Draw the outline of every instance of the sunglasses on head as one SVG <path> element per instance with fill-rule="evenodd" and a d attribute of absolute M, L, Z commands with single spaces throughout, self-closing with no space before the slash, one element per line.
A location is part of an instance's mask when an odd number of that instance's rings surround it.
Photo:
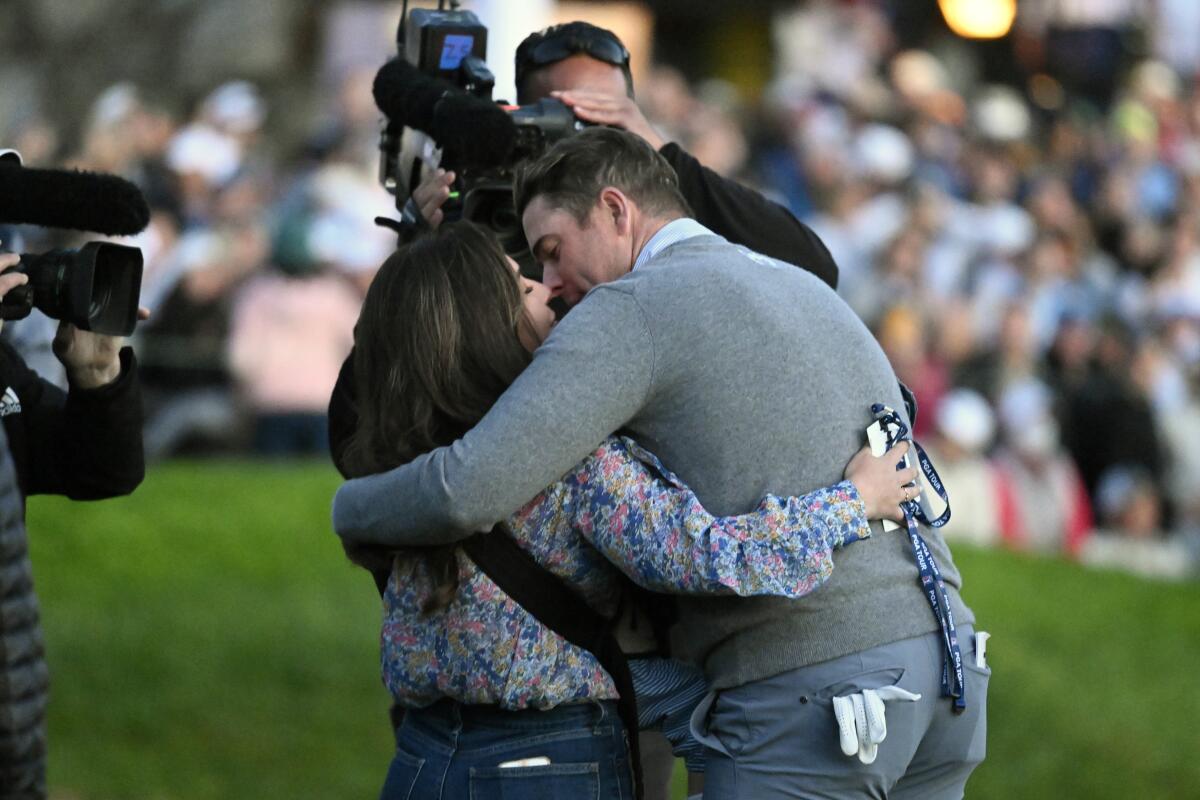
<path fill-rule="evenodd" d="M 573 33 L 568 35 L 549 38 L 536 45 L 531 52 L 529 58 L 533 66 L 544 66 L 559 62 L 571 56 L 583 53 L 603 62 L 622 67 L 628 65 L 630 57 L 628 50 L 613 37 L 602 34 Z"/>

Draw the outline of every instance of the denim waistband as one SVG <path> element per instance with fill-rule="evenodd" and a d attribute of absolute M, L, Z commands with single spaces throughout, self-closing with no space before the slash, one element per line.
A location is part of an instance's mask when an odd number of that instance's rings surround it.
<path fill-rule="evenodd" d="M 606 722 L 620 724 L 615 700 L 593 700 L 567 704 L 544 710 L 534 709 L 508 710 L 495 705 L 481 705 L 463 704 L 447 697 L 427 707 L 405 710 L 404 717 L 406 722 L 437 730 L 455 730 L 465 724 L 469 725 L 529 732 L 552 729 L 596 727 Z"/>

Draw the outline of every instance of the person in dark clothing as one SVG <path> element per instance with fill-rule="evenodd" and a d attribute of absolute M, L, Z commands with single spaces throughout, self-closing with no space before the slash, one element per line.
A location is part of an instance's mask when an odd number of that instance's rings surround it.
<path fill-rule="evenodd" d="M 525 105 L 552 96 L 567 104 L 584 121 L 625 129 L 651 143 L 670 164 L 678 176 L 680 191 L 698 222 L 733 243 L 812 272 L 836 290 L 839 270 L 822 240 L 785 208 L 705 167 L 676 143 L 664 141 L 635 104 L 628 50 L 613 32 L 578 20 L 533 33 L 519 45 L 515 56 L 518 103 Z M 357 423 L 352 384 L 353 351 L 344 363 L 332 394 L 329 409 L 330 449 L 335 464 L 346 478 L 341 455 Z M 413 190 L 410 206 L 427 227 L 437 227 L 444 218 L 442 207 L 450 195 L 455 173 L 440 170 Z"/>
<path fill-rule="evenodd" d="M 23 500 L 4 433 L 0 427 L 0 576 L 0 601 L 5 609 L 0 628 L 0 798 L 7 800 L 38 800 L 45 797 L 45 732 L 43 723 L 48 679 L 37 601 L 34 592 L 23 517 Z"/>
<path fill-rule="evenodd" d="M 1142 468 L 1158 486 L 1162 485 L 1167 465 L 1167 458 L 1150 401 L 1132 378 L 1135 343 L 1133 332 L 1121 321 L 1111 318 L 1102 321 L 1093 362 L 1070 382 L 1060 384 L 1060 417 L 1063 444 L 1075 461 L 1089 494 L 1095 503 L 1102 477 L 1113 467 L 1136 466 Z"/>
<path fill-rule="evenodd" d="M 0 620 L 0 800 L 34 800 L 45 797 L 45 739 L 43 722 L 48 682 L 36 601 L 29 566 L 24 525 L 25 498 L 32 494 L 57 494 L 84 501 L 130 494 L 143 480 L 144 468 L 141 428 L 142 404 L 133 350 L 121 346 L 122 339 L 78 330 L 74 325 L 60 323 L 53 350 L 66 369 L 69 388 L 66 393 L 28 368 L 17 351 L 5 342 L 0 342 L 0 414 L 4 431 L 0 443 L 0 600 L 6 610 Z M 0 255 L 0 297 L 28 280 L 25 274 L 5 271 L 19 262 L 19 255 Z"/>
<path fill-rule="evenodd" d="M 121 346 L 122 338 L 83 331 L 68 323 L 61 323 L 54 341 L 54 352 L 66 369 L 69 388 L 65 393 L 30 370 L 14 348 L 0 341 L 0 389 L 0 412 L 22 497 L 34 494 L 56 494 L 79 500 L 102 499 L 131 493 L 145 477 L 141 430 L 142 412 L 141 392 L 132 348 Z M 24 274 L 13 272 L 0 275 L 0 297 L 28 280 Z M 17 263 L 19 255 L 0 255 L 0 273 Z"/>
<path fill-rule="evenodd" d="M 680 191 L 698 222 L 724 238 L 762 254 L 807 269 L 836 290 L 839 271 L 827 248 L 815 233 L 784 208 L 756 192 L 710 170 L 674 142 L 666 142 L 635 104 L 629 53 L 613 32 L 578 20 L 533 33 L 518 46 L 515 62 L 518 103 L 524 105 L 552 96 L 570 106 L 578 118 L 594 124 L 612 126 L 634 133 L 651 144 L 669 163 L 678 177 Z"/>

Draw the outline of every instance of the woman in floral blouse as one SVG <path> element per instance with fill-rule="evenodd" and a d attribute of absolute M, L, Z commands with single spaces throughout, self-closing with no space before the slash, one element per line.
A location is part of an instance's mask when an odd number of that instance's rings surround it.
<path fill-rule="evenodd" d="M 384 554 L 392 561 L 381 634 L 383 680 L 405 713 L 382 798 L 552 797 L 557 798 L 632 797 L 625 733 L 617 717 L 613 681 L 591 654 L 562 640 L 509 598 L 456 546 Z M 866 519 L 897 515 L 912 471 L 896 471 L 899 452 L 877 459 L 862 451 L 850 464 L 845 481 L 798 498 L 765 497 L 753 514 L 714 518 L 679 479 L 630 439 L 613 436 L 558 482 L 548 487 L 507 521 L 513 538 L 543 566 L 572 585 L 598 612 L 613 616 L 626 577 L 659 592 L 802 596 L 819 586 L 832 572 L 831 550 L 870 535 Z M 447 225 L 388 258 L 371 285 L 356 330 L 355 378 L 360 406 L 359 424 L 346 455 L 355 475 L 385 471 L 459 437 L 476 423 L 525 366 L 554 323 L 545 286 L 522 278 L 488 232 L 468 223 Z"/>

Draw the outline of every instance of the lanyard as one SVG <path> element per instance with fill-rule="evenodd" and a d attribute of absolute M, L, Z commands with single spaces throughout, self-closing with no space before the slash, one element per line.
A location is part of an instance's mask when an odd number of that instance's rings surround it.
<path fill-rule="evenodd" d="M 887 434 L 887 449 L 901 441 L 908 440 L 927 482 L 946 504 L 945 510 L 937 518 L 930 520 L 916 498 L 902 503 L 907 529 L 919 572 L 919 581 L 939 625 L 944 651 L 942 682 L 942 694 L 952 698 L 954 711 L 959 714 L 966 709 L 965 677 L 962 657 L 952 610 L 944 581 L 932 553 L 917 527 L 918 521 L 936 529 L 943 526 L 951 519 L 948 495 L 938 473 L 923 448 L 909 437 L 908 428 L 896 411 L 882 404 L 873 404 L 871 408 L 876 420 L 881 422 Z"/>

